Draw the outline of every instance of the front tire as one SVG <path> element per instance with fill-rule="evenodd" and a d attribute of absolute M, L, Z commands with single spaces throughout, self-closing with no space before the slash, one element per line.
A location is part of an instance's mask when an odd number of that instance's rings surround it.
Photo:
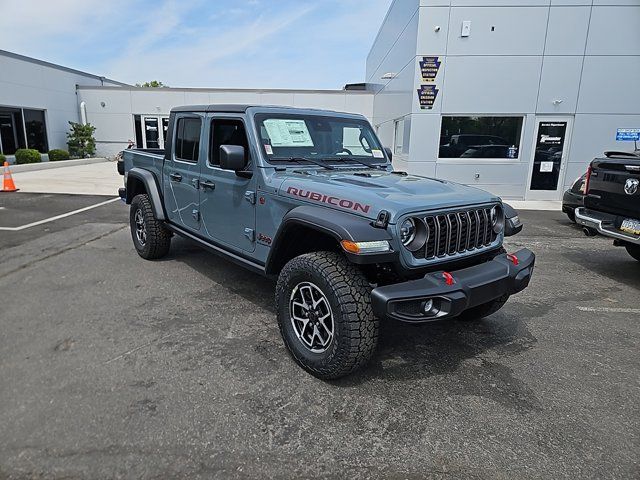
<path fill-rule="evenodd" d="M 625 247 L 627 251 L 635 260 L 640 261 L 640 246 L 636 245 L 626 245 Z"/>
<path fill-rule="evenodd" d="M 132 239 L 137 253 L 143 258 L 149 260 L 158 259 L 164 257 L 169 251 L 171 240 L 171 232 L 165 227 L 163 223 L 155 218 L 150 200 L 147 194 L 141 194 L 135 196 L 131 203 L 130 214 L 130 226 Z"/>
<path fill-rule="evenodd" d="M 465 311 L 457 317 L 458 320 L 465 321 L 474 321 L 479 320 L 495 313 L 503 307 L 509 298 L 509 295 L 505 295 L 490 302 L 485 303 L 472 308 Z"/>
<path fill-rule="evenodd" d="M 285 344 L 292 357 L 304 370 L 321 379 L 336 379 L 347 375 L 366 365 L 374 353 L 378 341 L 379 322 L 373 314 L 370 299 L 371 287 L 362 272 L 337 252 L 315 252 L 298 256 L 287 263 L 279 275 L 276 290 L 276 305 L 279 328 Z"/>

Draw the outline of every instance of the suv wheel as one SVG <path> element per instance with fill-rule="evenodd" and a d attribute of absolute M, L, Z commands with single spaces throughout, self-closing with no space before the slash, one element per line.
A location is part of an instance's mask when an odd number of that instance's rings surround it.
<path fill-rule="evenodd" d="M 629 254 L 630 255 L 635 259 L 640 262 L 640 246 L 636 245 L 626 245 L 626 249 Z"/>
<path fill-rule="evenodd" d="M 279 275 L 276 290 L 276 303 L 279 328 L 286 346 L 295 361 L 314 376 L 323 379 L 335 379 L 349 374 L 366 364 L 374 353 L 377 344 L 379 323 L 374 316 L 370 302 L 371 287 L 361 271 L 339 254 L 331 252 L 314 252 L 297 257 L 288 262 Z"/>
<path fill-rule="evenodd" d="M 134 197 L 130 210 L 130 226 L 132 238 L 136 250 L 141 257 L 149 260 L 158 259 L 166 255 L 169 251 L 171 240 L 171 232 L 165 227 L 163 223 L 155 218 L 148 195 L 142 194 Z"/>
<path fill-rule="evenodd" d="M 470 321 L 479 320 L 492 314 L 495 313 L 502 308 L 509 298 L 509 295 L 505 295 L 487 303 L 479 305 L 465 311 L 457 317 L 458 320 L 465 321 Z"/>

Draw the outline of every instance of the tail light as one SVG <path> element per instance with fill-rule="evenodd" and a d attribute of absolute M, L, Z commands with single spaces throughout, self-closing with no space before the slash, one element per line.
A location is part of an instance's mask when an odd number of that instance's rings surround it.
<path fill-rule="evenodd" d="M 587 170 L 587 172 L 585 181 L 584 194 L 588 196 L 590 184 L 590 179 L 592 171 L 592 168 L 590 164 Z"/>

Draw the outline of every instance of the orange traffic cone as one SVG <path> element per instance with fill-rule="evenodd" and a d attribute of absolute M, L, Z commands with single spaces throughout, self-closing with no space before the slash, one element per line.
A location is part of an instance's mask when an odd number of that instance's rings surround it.
<path fill-rule="evenodd" d="M 15 185 L 13 180 L 9 169 L 9 165 L 7 161 L 5 161 L 4 164 L 3 186 L 0 192 L 15 192 L 19 190 Z"/>

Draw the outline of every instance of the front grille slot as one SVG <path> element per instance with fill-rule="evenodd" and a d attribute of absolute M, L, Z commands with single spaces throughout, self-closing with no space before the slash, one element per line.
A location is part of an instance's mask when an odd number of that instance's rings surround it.
<path fill-rule="evenodd" d="M 427 241 L 424 249 L 414 253 L 415 258 L 426 259 L 442 258 L 471 251 L 485 249 L 495 242 L 498 235 L 494 232 L 491 226 L 491 207 L 478 209 L 432 215 L 422 217 L 427 228 Z"/>

